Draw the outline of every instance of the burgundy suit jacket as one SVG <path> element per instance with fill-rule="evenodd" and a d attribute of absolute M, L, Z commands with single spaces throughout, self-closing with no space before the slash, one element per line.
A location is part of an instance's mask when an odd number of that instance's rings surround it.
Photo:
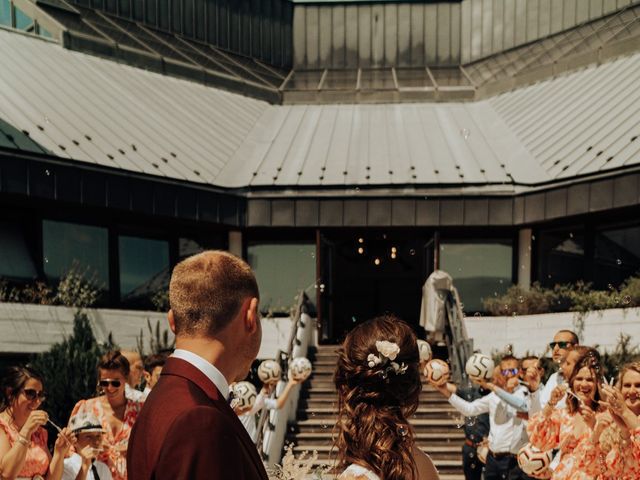
<path fill-rule="evenodd" d="M 128 480 L 269 480 L 256 447 L 236 415 L 213 383 L 198 369 L 182 359 L 169 358 L 164 366 L 160 379 L 148 397 L 133 427 L 128 446 L 127 458 Z"/>

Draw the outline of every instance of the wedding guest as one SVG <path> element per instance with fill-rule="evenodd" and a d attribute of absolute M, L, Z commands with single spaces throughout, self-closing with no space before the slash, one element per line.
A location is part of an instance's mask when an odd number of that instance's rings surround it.
<path fill-rule="evenodd" d="M 520 448 L 527 443 L 526 429 L 526 423 L 517 409 L 500 398 L 495 392 L 471 402 L 466 401 L 452 391 L 450 387 L 446 385 L 434 385 L 448 399 L 450 404 L 466 417 L 473 417 L 488 412 L 490 425 L 488 440 L 489 450 L 485 467 L 484 476 L 485 480 L 519 479 L 527 478 L 518 466 L 516 456 Z M 508 355 L 503 357 L 491 385 L 499 385 L 505 391 L 514 395 L 519 401 L 527 401 L 527 389 L 519 384 L 519 362 L 517 358 Z"/>
<path fill-rule="evenodd" d="M 102 451 L 104 430 L 98 418 L 88 412 L 81 412 L 71 417 L 69 423 L 69 427 L 76 436 L 77 440 L 74 453 L 64 460 L 64 470 L 62 480 L 112 480 L 112 476 L 108 466 L 96 458 Z"/>
<path fill-rule="evenodd" d="M 605 384 L 601 388 L 606 401 L 599 402 L 607 409 L 607 414 L 599 416 L 596 422 L 591 436 L 580 451 L 579 468 L 585 470 L 599 480 L 635 480 L 640 479 L 640 362 L 626 364 L 621 370 L 615 387 Z"/>
<path fill-rule="evenodd" d="M 281 393 L 277 398 L 271 398 L 271 396 L 277 384 L 278 383 L 268 383 L 263 385 L 254 402 L 253 406 L 244 409 L 234 408 L 234 411 L 237 415 L 253 441 L 256 442 L 258 437 L 258 433 L 256 421 L 256 415 L 265 409 L 268 410 L 279 410 L 284 406 L 293 388 L 302 382 L 290 378 L 285 387 Z"/>
<path fill-rule="evenodd" d="M 392 316 L 384 316 L 370 320 L 355 327 L 346 337 L 338 353 L 338 362 L 334 377 L 334 381 L 338 391 L 338 415 L 335 447 L 338 454 L 338 467 L 344 469 L 338 478 L 342 480 L 358 480 L 362 478 L 372 480 L 435 480 L 439 477 L 431 459 L 417 446 L 414 432 L 408 420 L 417 410 L 421 388 L 418 347 L 413 330 L 404 321 Z"/>
<path fill-rule="evenodd" d="M 144 370 L 144 365 L 140 353 L 136 351 L 125 350 L 121 350 L 121 354 L 126 358 L 129 363 L 129 372 L 125 386 L 125 396 L 129 399 L 138 402 L 143 402 L 146 398 L 146 394 L 138 389 L 142 381 Z"/>
<path fill-rule="evenodd" d="M 166 362 L 168 355 L 164 353 L 157 354 L 153 354 L 146 357 L 144 363 L 144 371 L 143 373 L 146 385 L 143 393 L 147 396 L 150 391 L 151 391 L 158 381 L 163 368 Z"/>
<path fill-rule="evenodd" d="M 577 460 L 581 451 L 591 436 L 596 422 L 599 416 L 601 394 L 599 386 L 602 382 L 601 368 L 598 362 L 593 356 L 587 354 L 579 358 L 565 385 L 557 385 L 543 410 L 531 418 L 527 427 L 531 444 L 543 451 L 560 449 L 559 463 L 553 469 L 552 480 L 592 480 L 596 477 L 581 469 Z M 563 409 L 556 406 L 566 394 L 566 405 Z"/>
<path fill-rule="evenodd" d="M 262 331 L 259 309 L 259 291 L 255 276 L 247 263 L 232 254 L 222 251 L 206 251 L 181 261 L 173 269 L 169 290 L 170 309 L 168 313 L 169 325 L 176 338 L 176 349 L 164 366 L 160 379 L 148 399 L 132 433 L 128 459 L 131 480 L 174 480 L 178 479 L 201 480 L 267 480 L 268 476 L 256 447 L 228 403 L 229 383 L 244 379 L 260 347 Z"/>
<path fill-rule="evenodd" d="M 553 341 L 549 343 L 552 353 L 553 362 L 560 367 L 561 367 L 571 349 L 579 344 L 579 340 L 577 334 L 569 330 L 560 330 L 553 336 Z M 551 394 L 558 385 L 563 383 L 569 377 L 564 375 L 562 369 L 549 376 L 544 387 L 541 391 L 539 399 L 541 408 L 544 408 L 549 401 Z M 562 398 L 558 402 L 558 408 L 564 408 L 566 399 Z M 531 412 L 532 415 L 538 412 Z"/>
<path fill-rule="evenodd" d="M 0 479 L 30 478 L 41 477 L 47 480 L 59 480 L 62 475 L 64 458 L 75 441 L 75 437 L 69 429 L 63 429 L 59 434 L 54 445 L 53 456 L 50 455 L 47 445 L 48 435 L 43 426 L 48 422 L 48 414 L 40 408 L 45 396 L 42 377 L 30 367 L 8 367 L 0 379 Z"/>
<path fill-rule="evenodd" d="M 105 354 L 101 359 L 98 365 L 98 389 L 100 396 L 93 398 L 79 401 L 75 406 L 72 412 L 72 416 L 84 412 L 89 413 L 97 417 L 105 431 L 104 438 L 104 449 L 97 458 L 108 465 L 114 480 L 127 480 L 126 458 L 130 433 L 143 404 L 125 397 L 125 387 L 129 374 L 129 363 L 125 356 L 119 351 L 112 351 Z"/>

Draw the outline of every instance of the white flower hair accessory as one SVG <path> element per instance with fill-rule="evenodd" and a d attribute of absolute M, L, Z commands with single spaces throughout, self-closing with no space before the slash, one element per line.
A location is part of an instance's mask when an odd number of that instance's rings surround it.
<path fill-rule="evenodd" d="M 379 365 L 385 367 L 378 373 L 385 379 L 387 378 L 389 373 L 395 373 L 397 375 L 401 375 L 405 373 L 408 367 L 404 362 L 400 364 L 394 361 L 401 350 L 400 349 L 397 343 L 386 341 L 376 341 L 375 346 L 380 355 L 369 354 L 367 358 L 367 364 L 369 368 L 375 368 Z"/>

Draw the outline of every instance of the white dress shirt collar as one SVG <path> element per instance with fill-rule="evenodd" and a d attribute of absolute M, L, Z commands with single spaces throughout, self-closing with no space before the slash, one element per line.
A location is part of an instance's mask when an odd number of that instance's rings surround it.
<path fill-rule="evenodd" d="M 229 395 L 229 385 L 226 379 L 218 369 L 212 364 L 200 356 L 187 350 L 181 349 L 176 349 L 171 356 L 175 358 L 181 359 L 189 363 L 199 370 L 209 379 L 210 379 L 226 400 Z"/>

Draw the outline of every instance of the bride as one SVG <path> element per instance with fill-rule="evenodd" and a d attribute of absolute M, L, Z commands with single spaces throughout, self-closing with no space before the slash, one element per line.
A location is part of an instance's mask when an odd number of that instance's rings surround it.
<path fill-rule="evenodd" d="M 383 316 L 368 321 L 356 327 L 348 334 L 340 350 L 334 379 L 338 392 L 338 409 L 337 434 L 334 446 L 338 456 L 339 468 L 343 470 L 337 479 L 342 480 L 438 480 L 439 476 L 430 457 L 420 450 L 416 444 L 413 430 L 407 419 L 415 412 L 418 406 L 421 387 L 417 341 L 411 328 L 404 321 L 392 316 Z"/>

